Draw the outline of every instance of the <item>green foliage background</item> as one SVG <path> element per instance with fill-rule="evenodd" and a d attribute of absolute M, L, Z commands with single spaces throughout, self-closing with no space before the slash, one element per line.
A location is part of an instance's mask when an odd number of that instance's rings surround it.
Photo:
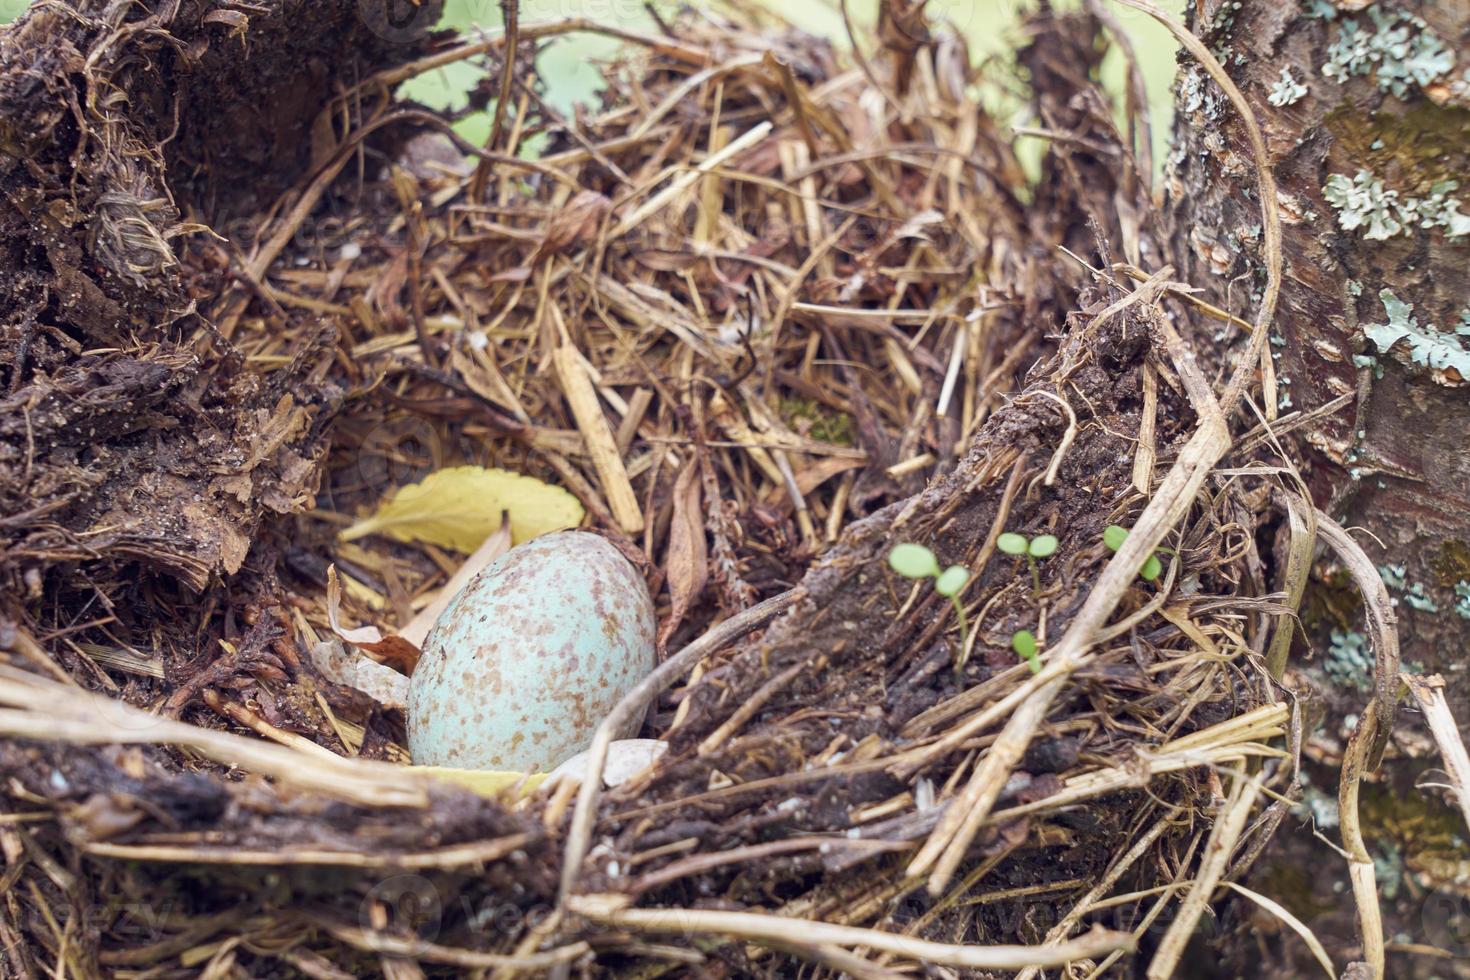
<path fill-rule="evenodd" d="M 1008 58 L 1020 39 L 1019 18 L 1036 0 L 931 0 L 928 9 L 932 18 L 951 21 L 969 40 L 974 58 Z M 595 98 L 599 81 L 595 62 L 613 55 L 618 42 L 596 35 L 576 34 L 551 42 L 541 56 L 540 67 L 550 83 L 550 103 L 568 114 L 576 103 L 589 103 Z M 1139 12 L 1110 2 L 1114 15 L 1132 35 L 1147 81 L 1152 112 L 1156 161 L 1164 159 L 1172 107 L 1171 88 L 1177 47 L 1167 31 Z M 647 30 L 654 27 L 643 0 L 522 0 L 522 23 L 578 15 Z M 479 79 L 480 70 L 463 62 L 412 81 L 405 88 L 412 97 L 441 108 L 463 107 L 465 91 Z M 760 0 L 802 28 L 847 44 L 837 0 Z M 500 0 L 447 0 L 443 24 L 465 31 L 500 29 Z M 1121 92 L 1124 66 L 1116 51 L 1104 62 L 1103 78 L 1111 91 Z M 872 24 L 879 0 L 851 0 L 850 11 L 858 25 Z M 458 127 L 467 138 L 481 141 L 489 132 L 486 118 L 468 118 Z M 0 23 L 14 19 L 27 5 L 26 0 L 0 0 Z M 979 93 L 992 112 L 1009 113 L 1004 94 L 995 92 Z M 678 5 L 674 0 L 651 0 L 655 9 L 672 13 Z M 1165 0 L 1161 5 L 1178 15 L 1184 0 Z M 1081 0 L 1059 0 L 1058 7 L 1075 7 Z"/>

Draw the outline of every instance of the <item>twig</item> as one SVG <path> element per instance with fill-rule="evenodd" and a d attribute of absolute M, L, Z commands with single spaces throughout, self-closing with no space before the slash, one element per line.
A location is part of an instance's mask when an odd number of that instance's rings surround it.
<path fill-rule="evenodd" d="M 1170 819 L 1180 811 L 1175 809 L 1161 817 L 1123 854 L 1116 857 L 1102 877 L 1047 934 L 1046 943 L 1062 941 L 1087 912 L 1112 889 L 1122 875 L 1143 857 L 1163 833 L 1170 828 Z M 1032 966 L 1020 972 L 1014 980 L 1036 980 L 1040 968 Z"/>
<path fill-rule="evenodd" d="M 1098 928 L 1081 938 L 1053 946 L 979 946 L 947 945 L 870 929 L 764 914 L 688 909 L 619 909 L 623 896 L 575 896 L 569 903 L 570 910 L 591 920 L 637 931 L 683 934 L 716 933 L 758 943 L 777 943 L 794 951 L 808 951 L 814 946 L 864 947 L 896 954 L 923 963 L 987 970 L 1014 970 L 1029 966 L 1058 966 L 1074 960 L 1090 958 L 1118 949 L 1131 949 L 1133 940 L 1128 935 Z"/>
<path fill-rule="evenodd" d="M 1470 757 L 1444 694 L 1445 682 L 1440 675 L 1421 676 L 1405 672 L 1400 675 L 1423 713 L 1432 734 L 1440 748 L 1451 783 L 1451 790 L 1465 820 L 1467 829 L 1470 829 Z"/>
<path fill-rule="evenodd" d="M 79 744 L 170 744 L 195 750 L 214 761 L 269 775 L 283 783 L 365 805 L 419 807 L 429 805 L 428 782 L 405 777 L 402 767 L 367 760 L 319 757 L 254 739 L 194 726 L 155 715 L 113 699 L 58 684 L 6 665 L 0 665 L 0 704 L 14 706 L 9 710 L 0 709 L 0 736 Z"/>
<path fill-rule="evenodd" d="M 479 866 L 501 859 L 529 845 L 535 839 L 529 834 L 517 834 L 501 838 L 451 846 L 428 851 L 396 853 L 389 851 L 339 850 L 299 847 L 259 850 L 178 845 L 134 845 L 91 842 L 83 846 L 88 853 L 122 860 L 273 867 L 295 865 L 380 869 L 427 870 Z"/>
<path fill-rule="evenodd" d="M 614 239 L 625 236 L 649 217 L 666 206 L 701 178 L 730 158 L 758 144 L 771 132 L 773 125 L 769 120 L 755 126 L 695 166 L 673 178 L 665 188 L 621 220 L 609 233 L 609 238 Z"/>
<path fill-rule="evenodd" d="M 542 969 L 576 960 L 590 951 L 588 944 L 581 941 L 545 951 L 512 955 L 497 954 L 445 946 L 419 939 L 407 939 L 319 919 L 317 924 L 337 938 L 357 948 L 470 969 L 505 967 L 533 969 Z"/>
<path fill-rule="evenodd" d="M 1392 603 L 1376 567 L 1353 538 L 1332 519 L 1318 510 L 1316 518 L 1321 537 L 1336 552 L 1362 592 L 1375 650 L 1375 688 L 1350 738 L 1343 757 L 1339 788 L 1339 813 L 1341 838 L 1349 857 L 1349 875 L 1358 912 L 1358 924 L 1366 963 L 1374 980 L 1384 977 L 1386 955 L 1374 864 L 1365 844 L 1358 806 L 1359 787 L 1365 773 L 1377 767 L 1393 726 L 1401 665 Z"/>

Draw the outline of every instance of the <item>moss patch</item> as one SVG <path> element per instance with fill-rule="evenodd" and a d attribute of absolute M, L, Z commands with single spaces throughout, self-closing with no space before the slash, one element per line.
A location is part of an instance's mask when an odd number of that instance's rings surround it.
<path fill-rule="evenodd" d="M 797 398 L 786 398 L 780 402 L 780 412 L 783 419 L 790 428 L 814 440 L 846 446 L 853 445 L 855 427 L 852 416 L 826 409 L 813 400 Z"/>
<path fill-rule="evenodd" d="M 1460 540 L 1448 540 L 1440 547 L 1439 552 L 1430 562 L 1439 585 L 1445 588 L 1453 588 L 1458 582 L 1470 580 L 1470 547 Z"/>
<path fill-rule="evenodd" d="M 1341 571 L 1335 571 L 1324 579 L 1315 577 L 1310 581 L 1301 605 L 1301 617 L 1304 629 L 1308 636 L 1326 636 L 1333 629 L 1348 633 L 1361 621 L 1363 604 L 1360 593 L 1349 575 Z"/>
<path fill-rule="evenodd" d="M 1465 149 L 1470 145 L 1470 110 L 1456 107 L 1443 107 L 1425 102 L 1413 105 L 1401 114 L 1383 112 L 1366 114 L 1347 104 L 1329 113 L 1325 125 L 1344 149 L 1346 158 L 1385 178 L 1390 185 L 1402 193 L 1426 193 L 1433 184 L 1464 177 L 1470 158 Z"/>
<path fill-rule="evenodd" d="M 1393 857 L 1399 874 L 1406 870 L 1428 878 L 1431 886 L 1462 891 L 1470 877 L 1470 846 L 1462 835 L 1463 825 L 1457 812 L 1442 802 L 1417 792 L 1400 795 L 1384 784 L 1363 784 L 1360 811 L 1364 829 L 1377 859 Z"/>
<path fill-rule="evenodd" d="M 1260 890 L 1280 902 L 1290 911 L 1306 922 L 1335 910 L 1335 902 L 1320 898 L 1314 890 L 1316 876 L 1296 863 L 1280 861 L 1271 863 L 1261 874 L 1254 876 Z"/>

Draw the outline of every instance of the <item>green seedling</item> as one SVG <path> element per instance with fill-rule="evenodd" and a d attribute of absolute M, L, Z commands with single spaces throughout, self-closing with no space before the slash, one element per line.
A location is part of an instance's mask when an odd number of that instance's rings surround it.
<path fill-rule="evenodd" d="M 1033 582 L 1033 593 L 1040 593 L 1039 573 L 1037 559 L 1048 557 L 1055 553 L 1059 544 L 1058 540 L 1054 535 L 1044 534 L 1028 539 L 1023 535 L 1012 532 L 1001 533 L 996 542 L 997 548 L 1007 554 L 1026 557 Z"/>
<path fill-rule="evenodd" d="M 1011 645 L 1014 652 L 1024 659 L 1033 673 L 1039 673 L 1041 669 L 1041 664 L 1037 654 L 1037 639 L 1031 631 L 1023 629 L 1012 634 Z"/>
<path fill-rule="evenodd" d="M 968 632 L 967 619 L 960 596 L 971 577 L 969 571 L 965 566 L 955 565 L 942 570 L 936 556 L 929 548 L 913 543 L 901 543 L 893 548 L 889 557 L 890 567 L 899 574 L 910 579 L 933 578 L 936 592 L 950 599 L 958 619 L 961 635 L 961 650 L 967 645 Z"/>
<path fill-rule="evenodd" d="M 1104 543 L 1111 551 L 1116 552 L 1121 548 L 1130 531 L 1118 525 L 1110 525 L 1105 530 L 1103 536 Z M 1150 582 L 1156 581 L 1162 573 L 1162 563 L 1156 554 L 1150 555 L 1139 570 L 1140 577 Z"/>

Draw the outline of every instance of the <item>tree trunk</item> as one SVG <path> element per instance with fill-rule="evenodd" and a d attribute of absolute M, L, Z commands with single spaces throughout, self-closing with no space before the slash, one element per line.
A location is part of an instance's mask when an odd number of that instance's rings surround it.
<path fill-rule="evenodd" d="M 1459 661 L 1470 636 L 1470 392 L 1470 223 L 1456 197 L 1467 169 L 1470 128 L 1470 3 L 1392 4 L 1314 0 L 1256 3 L 1203 0 L 1190 6 L 1194 26 L 1252 105 L 1266 139 L 1282 208 L 1285 272 L 1272 341 L 1280 420 L 1312 415 L 1293 435 L 1316 505 L 1359 535 L 1394 597 L 1406 667 L 1445 676 L 1451 706 L 1462 727 L 1470 718 L 1470 682 Z M 1215 84 L 1191 63 L 1179 78 L 1176 138 L 1168 186 L 1178 230 L 1174 252 L 1188 282 L 1208 289 L 1210 299 L 1247 320 L 1258 304 L 1264 271 L 1252 156 L 1244 131 Z M 1365 788 L 1365 829 L 1378 866 L 1389 940 L 1399 931 L 1460 957 L 1467 953 L 1461 870 L 1469 856 L 1452 802 L 1414 788 L 1433 751 L 1418 715 L 1403 715 L 1379 784 Z M 1368 646 L 1358 644 L 1362 615 L 1324 565 L 1302 610 L 1310 647 L 1298 643 L 1293 662 L 1298 688 L 1310 688 L 1328 704 L 1327 721 L 1309 744 L 1308 801 L 1329 826 L 1343 716 L 1363 707 Z M 1285 836 L 1255 877 L 1328 940 L 1352 945 L 1354 929 L 1336 874 L 1315 876 L 1306 869 L 1335 859 L 1320 842 L 1305 832 Z M 1444 959 L 1390 951 L 1389 976 L 1446 970 Z M 1300 941 L 1280 940 L 1287 974 L 1312 972 Z M 1196 331 L 1199 349 L 1223 349 L 1213 322 Z"/>

